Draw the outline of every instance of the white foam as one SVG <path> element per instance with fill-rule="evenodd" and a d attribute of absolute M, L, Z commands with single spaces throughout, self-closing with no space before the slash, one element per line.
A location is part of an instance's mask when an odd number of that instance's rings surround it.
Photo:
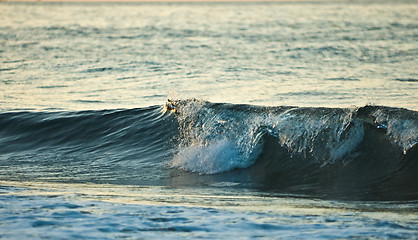
<path fill-rule="evenodd" d="M 375 123 L 385 127 L 387 130 L 387 134 L 394 143 L 399 145 L 403 149 L 404 153 L 405 153 L 416 144 L 418 143 L 418 122 L 410 119 L 402 119 L 391 116 L 385 113 L 381 110 L 377 110 L 376 112 L 372 114 L 375 118 Z"/>
<path fill-rule="evenodd" d="M 203 174 L 214 174 L 229 171 L 236 168 L 245 168 L 251 166 L 261 151 L 260 136 L 257 132 L 258 125 L 256 120 L 252 120 L 247 116 L 242 116 L 236 112 L 214 110 L 213 108 L 204 107 L 205 101 L 192 100 L 183 102 L 178 106 L 180 110 L 178 113 L 179 129 L 180 135 L 178 151 L 171 163 L 171 167 L 176 167 L 187 171 L 196 172 Z M 249 118 L 252 122 L 245 121 Z"/>
<path fill-rule="evenodd" d="M 28 187 L 2 187 L 7 193 L 1 195 L 0 220 L 0 231 L 2 239 L 133 239 L 140 237 L 146 239 L 253 239 L 257 238 L 270 239 L 318 239 L 358 237 L 376 239 L 398 238 L 412 239 L 416 237 L 416 218 L 416 204 L 394 204 L 327 201 L 315 199 L 283 197 L 244 190 L 233 191 L 229 188 L 221 188 L 233 183 L 220 183 L 217 189 L 198 188 L 188 189 L 164 188 L 153 186 L 133 186 L 88 184 L 36 183 L 31 182 Z M 10 182 L 6 185 L 26 185 L 25 183 Z"/>
<path fill-rule="evenodd" d="M 253 164 L 257 154 L 251 156 L 247 156 L 238 150 L 234 142 L 225 138 L 220 140 L 216 140 L 212 142 L 204 144 L 196 144 L 179 148 L 179 151 L 173 159 L 171 166 L 180 168 L 187 171 L 196 172 L 204 174 L 214 174 L 229 171 L 236 168 L 246 168 Z"/>
<path fill-rule="evenodd" d="M 293 154 L 298 154 L 306 156 L 310 155 L 315 159 L 323 164 L 332 163 L 342 158 L 354 150 L 362 140 L 364 135 L 364 130 L 360 123 L 353 121 L 352 116 L 352 112 L 349 111 L 345 114 L 340 115 L 336 114 L 330 114 L 313 116 L 309 113 L 300 112 L 301 109 L 294 108 L 282 113 L 282 114 L 270 116 L 264 120 L 266 126 L 270 126 L 269 133 L 277 137 L 280 144 L 287 149 Z"/>
<path fill-rule="evenodd" d="M 238 111 L 223 109 L 212 108 L 201 101 L 194 100 L 190 101 L 184 101 L 179 105 L 180 109 L 178 118 L 180 131 L 180 142 L 177 153 L 170 166 L 188 171 L 206 174 L 216 174 L 238 168 L 245 168 L 251 166 L 255 161 L 262 149 L 262 136 L 267 133 L 276 137 L 279 144 L 293 154 L 301 155 L 305 157 L 309 156 L 322 164 L 334 163 L 353 151 L 363 139 L 364 130 L 361 124 L 353 120 L 352 111 L 340 112 L 319 112 L 315 109 L 311 111 L 299 108 L 290 109 L 279 114 L 266 112 Z"/>

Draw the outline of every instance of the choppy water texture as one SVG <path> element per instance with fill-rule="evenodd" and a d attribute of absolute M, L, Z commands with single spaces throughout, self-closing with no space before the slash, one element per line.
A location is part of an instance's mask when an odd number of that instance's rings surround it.
<path fill-rule="evenodd" d="M 242 239 L 275 239 L 280 238 L 321 239 L 356 238 L 411 239 L 416 238 L 417 218 L 414 204 L 355 202 L 320 201 L 313 199 L 285 198 L 277 196 L 245 191 L 236 192 L 223 189 L 206 188 L 178 190 L 154 187 L 144 187 L 78 184 L 74 185 L 50 184 L 32 184 L 23 183 L 17 188 L 2 187 L 0 211 L 3 225 L 9 227 L 6 231 L 2 231 L 2 238 L 11 238 L 104 239 L 132 238 L 193 239 L 197 238 L 210 239 L 228 239 L 236 236 Z M 1 181 L 2 186 L 9 184 Z"/>
<path fill-rule="evenodd" d="M 417 67 L 418 5 L 415 1 L 383 1 L 376 2 L 244 3 L 0 3 L 0 219 L 0 238 L 60 239 L 169 238 L 185 239 L 206 238 L 212 239 L 249 238 L 275 239 L 418 238 L 418 84 Z"/>

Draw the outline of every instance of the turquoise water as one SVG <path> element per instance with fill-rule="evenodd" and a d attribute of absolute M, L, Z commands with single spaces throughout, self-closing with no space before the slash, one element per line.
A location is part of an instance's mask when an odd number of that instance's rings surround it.
<path fill-rule="evenodd" d="M 343 2 L 218 3 L 0 3 L 0 194 L 0 239 L 197 239 L 290 239 L 418 239 L 418 78 L 417 67 L 418 5 L 415 1 Z"/>

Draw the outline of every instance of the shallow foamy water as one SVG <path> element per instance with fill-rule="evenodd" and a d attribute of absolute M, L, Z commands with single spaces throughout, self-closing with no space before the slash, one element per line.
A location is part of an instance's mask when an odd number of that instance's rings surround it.
<path fill-rule="evenodd" d="M 363 237 L 370 238 L 394 238 L 409 239 L 417 237 L 418 230 L 416 204 L 380 202 L 338 202 L 299 198 L 288 196 L 277 196 L 248 191 L 232 191 L 224 187 L 198 189 L 180 188 L 99 185 L 89 184 L 68 184 L 0 182 L 1 186 L 0 207 L 1 218 L 0 230 L 2 239 L 14 239 L 19 238 L 42 239 L 49 238 L 60 239 L 79 238 L 83 239 L 146 238 L 192 239 L 196 238 L 215 239 L 228 239 L 235 237 L 246 239 L 255 238 L 269 239 L 288 238 L 326 239 Z"/>

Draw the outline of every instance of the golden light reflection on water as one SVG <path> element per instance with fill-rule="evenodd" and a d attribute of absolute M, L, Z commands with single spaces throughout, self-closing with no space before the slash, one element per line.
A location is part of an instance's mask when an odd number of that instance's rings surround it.
<path fill-rule="evenodd" d="M 4 28 L 0 77 L 0 110 L 32 109 L 37 110 L 49 109 L 78 110 L 145 107 L 164 103 L 170 90 L 175 89 L 186 98 L 197 98 L 217 102 L 242 103 L 277 106 L 281 105 L 327 107 L 340 107 L 363 106 L 369 103 L 418 110 L 418 88 L 416 76 L 416 41 L 413 34 L 417 5 L 411 2 L 368 4 L 362 1 L 347 1 L 343 4 L 325 0 L 322 4 L 311 3 L 297 4 L 287 0 L 286 4 L 259 3 L 247 4 L 157 4 L 93 4 L 32 4 L 2 4 L 0 19 Z"/>

